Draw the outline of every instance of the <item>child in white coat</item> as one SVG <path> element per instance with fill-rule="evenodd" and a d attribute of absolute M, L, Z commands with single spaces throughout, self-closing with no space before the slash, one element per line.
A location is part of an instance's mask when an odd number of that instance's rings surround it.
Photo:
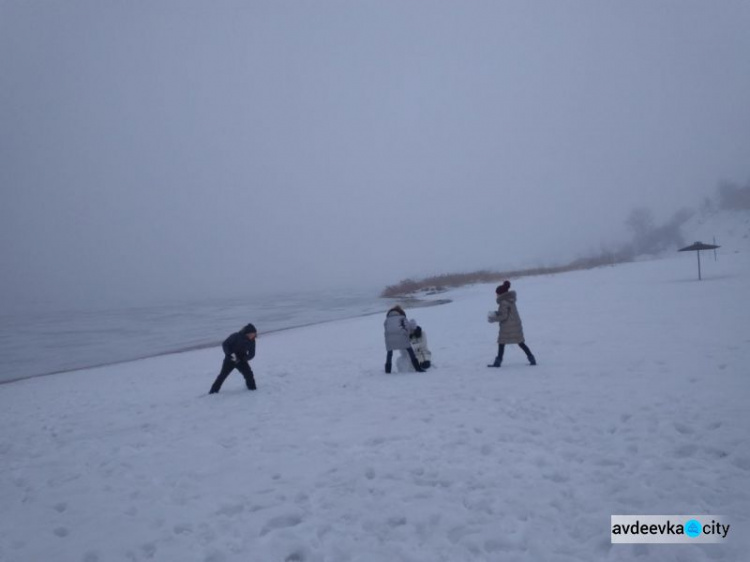
<path fill-rule="evenodd" d="M 428 345 L 425 331 L 417 323 L 413 318 L 407 321 L 409 333 L 411 348 L 415 355 L 420 366 L 424 371 L 431 367 L 431 354 Z M 406 350 L 401 350 L 401 354 L 397 361 L 398 372 L 415 371 Z"/>

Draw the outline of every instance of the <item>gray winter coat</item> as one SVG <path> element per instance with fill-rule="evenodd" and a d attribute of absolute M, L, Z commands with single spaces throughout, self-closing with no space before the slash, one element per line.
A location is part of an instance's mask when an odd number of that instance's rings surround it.
<path fill-rule="evenodd" d="M 409 334 L 409 327 L 407 317 L 393 310 L 388 313 L 384 323 L 385 333 L 385 344 L 388 351 L 400 350 L 409 348 L 411 344 Z"/>
<path fill-rule="evenodd" d="M 522 323 L 516 305 L 516 292 L 512 290 L 497 296 L 498 310 L 494 319 L 490 319 L 500 323 L 500 332 L 498 338 L 498 344 L 517 344 L 525 342 L 524 337 Z"/>

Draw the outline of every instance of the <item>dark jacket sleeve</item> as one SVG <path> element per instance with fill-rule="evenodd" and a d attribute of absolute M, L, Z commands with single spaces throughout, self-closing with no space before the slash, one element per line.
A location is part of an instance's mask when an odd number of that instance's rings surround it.
<path fill-rule="evenodd" d="M 227 337 L 222 344 L 222 348 L 226 356 L 231 355 L 234 351 L 232 350 L 236 334 L 234 333 Z"/>
<path fill-rule="evenodd" d="M 248 345 L 247 354 L 247 360 L 252 360 L 255 356 L 255 340 L 246 340 Z"/>

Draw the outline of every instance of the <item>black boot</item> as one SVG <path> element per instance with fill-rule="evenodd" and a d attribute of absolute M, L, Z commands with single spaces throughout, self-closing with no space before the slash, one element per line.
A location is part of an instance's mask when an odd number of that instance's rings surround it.
<path fill-rule="evenodd" d="M 247 389 L 253 391 L 257 389 L 256 385 L 253 372 L 248 362 L 240 362 L 235 366 L 240 372 L 243 376 L 246 384 Z"/>
<path fill-rule="evenodd" d="M 494 364 L 488 365 L 488 367 L 492 367 L 499 368 L 501 365 L 503 359 L 504 353 L 504 344 L 498 344 L 498 353 L 493 363 Z"/>
<path fill-rule="evenodd" d="M 392 358 L 393 352 L 391 351 L 387 351 L 386 361 L 385 366 L 385 372 L 386 374 L 390 374 L 392 369 Z"/>
<path fill-rule="evenodd" d="M 531 365 L 533 366 L 537 364 L 534 356 L 530 349 L 525 343 L 526 342 L 520 342 L 519 346 L 525 353 L 530 364 Z"/>
<path fill-rule="evenodd" d="M 254 375 L 252 373 L 247 377 L 245 377 L 246 386 L 248 390 L 254 391 L 257 389 L 256 382 L 255 383 Z"/>

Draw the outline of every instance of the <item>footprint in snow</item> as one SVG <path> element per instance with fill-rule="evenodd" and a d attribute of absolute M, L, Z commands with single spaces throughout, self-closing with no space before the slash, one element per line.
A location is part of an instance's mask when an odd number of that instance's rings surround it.
<path fill-rule="evenodd" d="M 675 421 L 674 425 L 675 429 L 680 433 L 684 435 L 689 435 L 693 433 L 694 433 L 693 429 L 681 423 Z"/>
<path fill-rule="evenodd" d="M 706 451 L 707 456 L 715 460 L 719 460 L 728 457 L 729 453 L 721 449 L 716 448 L 712 447 L 706 447 L 705 451 Z"/>
<path fill-rule="evenodd" d="M 675 452 L 675 456 L 678 458 L 687 458 L 693 456 L 697 450 L 696 445 L 689 444 L 678 447 Z"/>
<path fill-rule="evenodd" d="M 387 525 L 394 528 L 406 525 L 408 519 L 404 516 L 392 516 L 387 519 Z"/>
<path fill-rule="evenodd" d="M 186 524 L 179 524 L 174 526 L 173 531 L 175 535 L 181 535 L 192 534 L 193 530 L 192 525 L 184 523 Z"/>
<path fill-rule="evenodd" d="M 232 504 L 228 505 L 223 505 L 216 513 L 219 515 L 224 515 L 233 517 L 241 513 L 245 510 L 244 504 Z"/>
<path fill-rule="evenodd" d="M 297 514 L 287 514 L 289 515 L 284 515 L 273 518 L 266 522 L 259 535 L 263 536 L 274 530 L 291 527 L 298 525 L 302 522 L 302 517 Z"/>
<path fill-rule="evenodd" d="M 549 473 L 543 473 L 542 476 L 546 479 L 558 484 L 564 483 L 570 480 L 569 476 L 560 472 L 551 472 Z"/>
<path fill-rule="evenodd" d="M 223 562 L 226 560 L 226 556 L 222 552 L 218 551 L 212 551 L 204 557 L 204 562 Z"/>
<path fill-rule="evenodd" d="M 157 548 L 156 547 L 156 543 L 152 542 L 142 544 L 140 548 L 146 558 L 153 559 L 156 553 Z"/>
<path fill-rule="evenodd" d="M 745 471 L 750 471 L 750 457 L 738 457 L 730 461 L 734 466 L 741 469 Z"/>

